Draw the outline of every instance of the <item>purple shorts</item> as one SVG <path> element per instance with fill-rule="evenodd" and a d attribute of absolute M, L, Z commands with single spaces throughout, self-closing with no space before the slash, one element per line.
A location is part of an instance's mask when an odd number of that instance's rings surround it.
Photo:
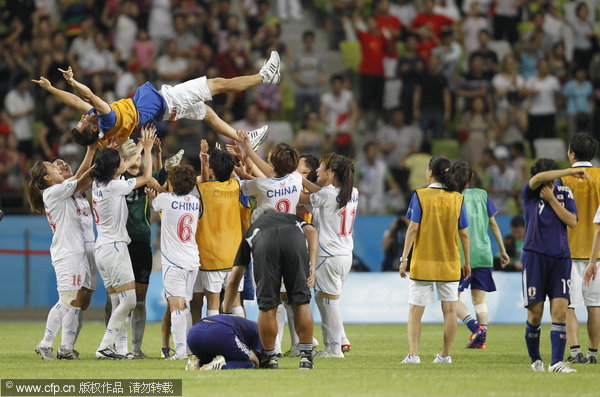
<path fill-rule="evenodd" d="M 496 286 L 493 279 L 492 274 L 493 268 L 473 268 L 472 271 L 471 277 L 468 279 L 461 278 L 458 289 L 459 293 L 470 287 L 473 291 L 474 289 L 481 290 L 488 292 L 496 291 Z"/>
<path fill-rule="evenodd" d="M 570 301 L 570 292 L 571 258 L 559 258 L 545 255 L 530 251 L 523 251 L 522 257 L 523 265 L 522 280 L 524 304 L 526 307 L 536 302 L 545 301 L 546 296 L 551 300 L 557 298 L 564 298 Z"/>
<path fill-rule="evenodd" d="M 188 346 L 191 352 L 198 357 L 202 365 L 210 362 L 216 355 L 223 355 L 226 361 L 249 361 L 250 354 L 250 350 L 237 336 L 234 329 L 228 325 L 221 323 L 200 321 L 192 327 L 188 334 L 187 339 Z"/>

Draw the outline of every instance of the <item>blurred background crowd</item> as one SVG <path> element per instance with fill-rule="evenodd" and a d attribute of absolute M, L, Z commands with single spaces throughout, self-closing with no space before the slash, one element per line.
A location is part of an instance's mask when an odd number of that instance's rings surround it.
<path fill-rule="evenodd" d="M 262 85 L 243 93 L 216 96 L 212 105 L 222 118 L 238 129 L 253 130 L 268 122 L 271 133 L 263 153 L 275 142 L 289 141 L 301 152 L 317 156 L 332 150 L 355 158 L 362 215 L 395 213 L 404 209 L 412 191 L 425 184 L 424 171 L 432 154 L 470 161 L 477 174 L 471 184 L 488 190 L 501 214 L 515 215 L 515 229 L 519 227 L 519 188 L 527 178 L 529 165 L 534 156 L 551 157 L 566 165 L 566 143 L 570 134 L 583 130 L 600 136 L 600 49 L 598 40 L 600 1 L 496 0 L 28 0 L 0 0 L 0 207 L 8 213 L 27 213 L 23 195 L 31 162 L 60 156 L 76 166 L 84 150 L 72 142 L 69 131 L 80 116 L 31 83 L 30 79 L 45 75 L 57 88 L 68 89 L 58 69 L 72 65 L 77 77 L 108 102 L 133 95 L 137 86 L 149 80 L 158 87 L 200 76 L 228 78 L 257 72 L 271 50 L 279 50 L 284 66 L 280 86 Z M 218 138 L 200 122 L 184 120 L 158 125 L 165 155 L 185 147 L 187 160 L 197 168 L 199 144 L 204 137 L 213 143 Z"/>

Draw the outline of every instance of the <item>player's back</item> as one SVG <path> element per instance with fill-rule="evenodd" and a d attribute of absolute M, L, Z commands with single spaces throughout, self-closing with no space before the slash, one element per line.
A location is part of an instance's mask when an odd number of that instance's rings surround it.
<path fill-rule="evenodd" d="M 126 242 L 127 244 L 131 241 L 126 229 L 126 223 L 128 211 L 125 199 L 125 195 L 129 193 L 135 185 L 137 179 L 133 178 L 128 180 L 112 180 L 107 184 L 101 184 L 96 181 L 93 182 L 92 191 L 93 217 L 97 227 L 98 235 L 95 245 L 97 247 L 106 244 L 117 242 Z"/>
<path fill-rule="evenodd" d="M 249 181 L 244 181 L 242 188 L 243 194 L 256 197 L 257 203 L 257 207 L 268 207 L 273 208 L 280 212 L 295 214 L 302 189 L 302 177 L 298 172 L 293 172 L 281 178 L 259 178 Z"/>
<path fill-rule="evenodd" d="M 470 243 L 470 255 L 472 267 L 489 267 L 493 266 L 492 259 L 491 245 L 488 233 L 489 223 L 489 218 L 496 213 L 490 213 L 489 204 L 489 198 L 488 194 L 485 190 L 474 188 L 468 188 L 462 191 L 464 198 L 464 203 L 469 221 L 468 231 Z"/>
<path fill-rule="evenodd" d="M 596 229 L 593 220 L 597 210 L 600 205 L 600 168 L 585 165 L 580 168 L 585 168 L 588 175 L 588 179 L 569 176 L 562 178 L 562 184 L 570 188 L 574 197 L 577 208 L 578 218 L 577 225 L 573 228 L 567 228 L 572 259 L 588 259 L 590 255 L 593 238 L 592 237 Z M 579 168 L 575 162 L 575 168 Z"/>

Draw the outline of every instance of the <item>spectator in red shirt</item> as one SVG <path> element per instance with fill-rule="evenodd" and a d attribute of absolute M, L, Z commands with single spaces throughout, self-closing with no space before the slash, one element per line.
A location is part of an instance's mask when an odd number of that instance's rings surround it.
<path fill-rule="evenodd" d="M 362 51 L 362 60 L 359 68 L 361 93 L 360 104 L 361 108 L 367 112 L 372 111 L 379 112 L 383 109 L 384 73 L 383 61 L 385 54 L 386 39 L 379 28 L 376 19 L 372 17 L 367 18 L 366 23 L 359 17 L 355 17 L 355 27 L 357 31 L 357 36 L 360 42 Z"/>
<path fill-rule="evenodd" d="M 433 13 L 434 5 L 435 5 L 434 0 L 425 0 L 425 7 L 424 11 L 418 14 L 413 21 L 411 27 L 412 31 L 418 31 L 422 29 L 425 29 L 429 31 L 439 39 L 441 31 L 445 27 L 450 27 L 453 25 L 453 21 L 448 17 Z"/>
<path fill-rule="evenodd" d="M 389 0 L 378 0 L 375 4 L 375 17 L 378 27 L 386 38 L 386 56 L 394 58 L 397 58 L 396 41 L 400 38 L 402 31 L 402 25 L 398 18 L 389 13 L 390 4 Z"/>

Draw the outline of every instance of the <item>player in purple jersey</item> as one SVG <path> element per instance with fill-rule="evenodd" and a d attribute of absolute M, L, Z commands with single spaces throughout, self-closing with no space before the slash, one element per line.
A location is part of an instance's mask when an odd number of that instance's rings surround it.
<path fill-rule="evenodd" d="M 554 161 L 549 159 L 538 159 L 531 169 L 532 178 L 523 187 L 522 191 L 526 220 L 526 234 L 523 249 L 523 293 L 524 303 L 528 311 L 526 326 L 525 339 L 534 372 L 545 372 L 539 349 L 542 318 L 546 296 L 550 298 L 552 323 L 550 335 L 552 350 L 552 359 L 548 371 L 571 373 L 576 371 L 561 361 L 563 356 L 566 342 L 566 313 L 570 297 L 570 285 L 571 263 L 567 232 L 567 226 L 574 227 L 577 222 L 577 213 L 574 199 L 569 187 L 554 185 L 557 179 L 567 176 L 586 177 L 585 169 L 558 170 Z"/>

